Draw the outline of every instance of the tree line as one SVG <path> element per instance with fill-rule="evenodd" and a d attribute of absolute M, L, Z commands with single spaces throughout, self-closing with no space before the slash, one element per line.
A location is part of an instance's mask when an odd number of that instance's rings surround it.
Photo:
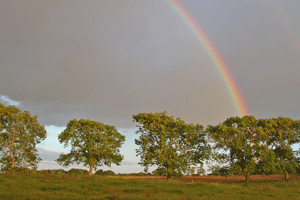
<path fill-rule="evenodd" d="M 300 173 L 300 149 L 293 152 L 292 145 L 300 142 L 300 121 L 284 117 L 265 119 L 257 119 L 253 116 L 231 117 L 218 125 L 209 125 L 205 128 L 199 124 L 187 124 L 182 119 L 167 115 L 167 111 L 161 113 L 141 113 L 132 116 L 134 122 L 138 123 L 136 133 L 140 137 L 134 142 L 139 148 L 135 150 L 140 159 L 139 165 L 143 166 L 146 173 L 150 166 L 157 166 L 154 174 L 167 176 L 168 179 L 174 176 L 180 177 L 189 172 L 193 172 L 198 165 L 198 172 L 203 170 L 204 161 L 208 163 L 213 175 L 245 175 L 246 181 L 250 180 L 250 176 L 256 174 L 284 174 L 287 179 L 289 173 Z M 101 166 L 105 165 L 110 167 L 112 163 L 119 165 L 124 158 L 120 153 L 120 149 L 125 140 L 124 136 L 113 126 L 86 119 L 74 120 L 69 121 L 66 128 L 58 137 L 59 142 L 66 147 L 70 145 L 71 149 L 68 154 L 61 154 L 56 161 L 65 168 L 71 164 L 80 164 L 89 167 L 88 175 L 92 175 L 94 170 Z M 27 110 L 23 112 L 14 106 L 5 106 L 0 103 L 0 131 L 1 171 L 12 171 L 18 168 L 23 167 L 36 170 L 38 164 L 41 160 L 38 155 L 36 145 L 46 139 L 46 131 L 43 125 L 38 124 L 37 116 L 31 116 Z"/>

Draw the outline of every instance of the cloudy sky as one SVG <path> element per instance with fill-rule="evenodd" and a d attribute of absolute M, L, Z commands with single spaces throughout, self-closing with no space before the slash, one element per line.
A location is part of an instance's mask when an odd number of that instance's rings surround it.
<path fill-rule="evenodd" d="M 57 136 L 70 120 L 83 118 L 97 121 L 116 126 L 128 139 L 121 150 L 125 157 L 123 168 L 114 168 L 119 172 L 128 172 L 143 168 L 138 168 L 134 150 L 134 128 L 136 124 L 132 122 L 132 115 L 142 112 L 160 112 L 165 111 L 190 123 L 199 123 L 205 126 L 218 124 L 228 117 L 237 115 L 234 105 L 228 92 L 209 56 L 183 20 L 170 6 L 166 0 L 89 0 L 85 1 L 77 0 L 26 0 L 22 1 L 12 0 L 0 0 L 0 96 L 0 101 L 6 105 L 15 103 L 22 110 L 28 110 L 33 115 L 37 115 L 40 123 L 46 126 L 49 136 L 39 147 L 46 156 L 43 166 L 57 166 L 53 161 L 58 151 L 67 151 L 57 142 Z M 268 118 L 282 116 L 300 119 L 299 93 L 300 79 L 300 15 L 299 11 L 300 1 L 296 0 L 285 1 L 275 0 L 228 0 L 224 1 L 208 0 L 181 0 L 180 2 L 201 27 L 212 42 L 225 62 L 241 93 L 250 114 L 260 118 Z"/>

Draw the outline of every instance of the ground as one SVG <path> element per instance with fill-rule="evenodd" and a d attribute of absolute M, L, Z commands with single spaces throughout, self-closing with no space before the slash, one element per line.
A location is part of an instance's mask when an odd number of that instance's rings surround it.
<path fill-rule="evenodd" d="M 187 182 L 240 182 L 245 181 L 245 177 L 243 176 L 236 176 L 235 175 L 231 176 L 185 176 L 181 178 L 173 178 L 173 179 L 182 181 Z M 260 181 L 279 180 L 284 180 L 284 175 L 253 175 L 251 176 L 250 177 L 251 181 Z M 143 176 L 139 177 L 135 176 L 128 176 L 130 177 L 125 177 L 123 178 L 132 179 L 166 179 L 166 177 L 152 176 Z M 289 175 L 289 179 L 292 180 L 300 180 L 300 175 L 290 174 Z"/>

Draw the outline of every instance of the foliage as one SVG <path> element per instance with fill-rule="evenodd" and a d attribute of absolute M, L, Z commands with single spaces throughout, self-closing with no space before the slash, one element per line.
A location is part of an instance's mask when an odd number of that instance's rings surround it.
<path fill-rule="evenodd" d="M 37 173 L 46 174 L 59 175 L 66 174 L 66 171 L 62 169 L 57 169 L 53 170 L 38 170 Z"/>
<path fill-rule="evenodd" d="M 169 178 L 172 176 L 182 176 L 187 171 L 189 166 L 198 164 L 203 165 L 203 160 L 209 157 L 209 147 L 205 139 L 205 134 L 203 130 L 203 126 L 199 124 L 187 124 L 179 118 L 176 119 L 172 116 L 168 116 L 166 112 L 161 113 L 140 113 L 137 115 L 133 115 L 134 121 L 140 123 L 136 126 L 139 128 L 136 133 L 140 135 L 139 139 L 135 139 L 135 143 L 140 147 L 136 151 L 138 156 L 141 156 L 141 160 L 140 165 L 145 167 L 145 171 L 147 172 L 149 166 L 156 165 L 161 172 Z"/>
<path fill-rule="evenodd" d="M 104 171 L 101 169 L 99 170 L 98 170 L 94 173 L 97 175 L 101 175 L 112 176 L 117 175 L 111 170 Z"/>
<path fill-rule="evenodd" d="M 41 160 L 38 156 L 37 152 L 36 145 L 46 138 L 46 131 L 44 127 L 39 124 L 37 120 L 37 116 L 32 117 L 28 111 L 23 112 L 14 106 L 9 106 L 7 107 L 0 103 L 0 145 L 1 157 L 0 161 L 1 165 L 1 171 L 7 171 L 11 170 L 16 167 L 20 168 L 24 167 L 27 168 L 36 169 L 38 164 Z"/>
<path fill-rule="evenodd" d="M 68 166 L 73 163 L 77 164 L 82 163 L 86 166 L 90 166 L 89 175 L 91 176 L 94 168 L 96 170 L 98 166 L 102 166 L 104 165 L 111 166 L 111 163 L 115 163 L 116 165 L 120 165 L 120 163 L 123 159 L 119 152 L 119 149 L 125 140 L 125 136 L 121 135 L 114 126 L 106 125 L 102 123 L 94 121 L 81 119 L 79 121 L 75 119 L 70 121 L 67 125 L 67 127 L 58 137 L 60 143 L 64 143 L 65 147 L 69 145 L 71 146 L 71 152 L 68 154 L 61 154 L 59 158 L 55 161 L 64 166 Z"/>
<path fill-rule="evenodd" d="M 221 167 L 218 165 L 212 165 L 210 167 L 209 165 L 209 170 L 211 173 L 207 175 L 221 175 L 219 171 L 220 171 Z"/>
<path fill-rule="evenodd" d="M 112 176 L 116 174 L 111 170 L 106 170 L 108 171 L 104 171 L 104 175 L 111 176 Z"/>
<path fill-rule="evenodd" d="M 292 150 L 291 145 L 299 142 L 299 127 L 297 123 L 291 119 L 282 117 L 269 119 L 262 119 L 256 120 L 254 116 L 245 116 L 243 117 L 233 117 L 229 118 L 222 123 L 216 126 L 208 126 L 207 131 L 211 137 L 215 140 L 216 144 L 213 150 L 218 150 L 223 152 L 216 153 L 214 158 L 222 164 L 227 162 L 228 166 L 223 166 L 224 172 L 228 171 L 230 168 L 230 174 L 244 175 L 247 181 L 250 174 L 262 174 L 295 173 L 299 165 L 293 151 Z M 220 168 L 219 171 L 213 173 L 222 174 Z"/>
<path fill-rule="evenodd" d="M 299 167 L 298 161 L 296 156 L 296 152 L 293 151 L 291 145 L 300 142 L 299 134 L 300 132 L 299 121 L 295 121 L 289 118 L 281 117 L 277 117 L 279 118 L 264 119 L 258 120 L 258 126 L 262 127 L 264 133 L 267 138 L 265 141 L 269 148 L 265 155 L 264 155 L 259 163 L 258 168 L 267 174 L 274 173 L 272 174 L 278 173 L 282 173 L 286 174 L 291 173 L 295 173 Z M 272 168 L 266 170 L 264 164 L 266 160 L 273 163 Z"/>
<path fill-rule="evenodd" d="M 216 126 L 211 126 L 210 124 L 207 128 L 207 131 L 212 138 L 216 141 L 215 150 L 224 150 L 216 156 L 217 160 L 222 162 L 220 163 L 226 163 L 230 164 L 222 167 L 219 171 L 220 174 L 227 174 L 230 168 L 230 174 L 244 175 L 247 181 L 250 174 L 254 174 L 256 167 L 256 163 L 259 158 L 259 154 L 262 150 L 263 145 L 261 145 L 259 138 L 261 138 L 261 130 L 257 126 L 257 121 L 254 116 L 245 116 L 241 118 L 239 117 L 232 117 L 227 119 L 222 123 Z M 228 154 L 224 153 L 229 150 Z"/>
<path fill-rule="evenodd" d="M 204 175 L 206 171 L 203 167 L 196 166 L 193 166 L 189 167 L 189 169 L 186 175 L 195 176 L 202 176 Z"/>
<path fill-rule="evenodd" d="M 136 174 L 138 175 L 136 176 L 146 176 L 148 175 L 144 172 L 140 172 Z"/>
<path fill-rule="evenodd" d="M 10 172 L 21 172 L 28 173 L 32 170 L 30 168 L 24 167 L 15 167 L 11 169 Z"/>
<path fill-rule="evenodd" d="M 73 168 L 71 169 L 66 173 L 70 174 L 74 174 L 81 175 L 88 174 L 88 171 L 83 169 L 77 169 Z"/>
<path fill-rule="evenodd" d="M 153 176 L 153 174 L 152 174 L 148 172 L 148 173 L 143 172 L 140 172 L 136 173 L 119 173 L 115 175 L 120 176 Z"/>
<path fill-rule="evenodd" d="M 104 175 L 104 173 L 103 169 L 100 169 L 96 171 L 95 174 L 98 175 Z"/>
<path fill-rule="evenodd" d="M 152 171 L 152 174 L 155 176 L 166 176 L 167 175 L 165 169 L 163 168 L 157 168 L 156 170 Z"/>

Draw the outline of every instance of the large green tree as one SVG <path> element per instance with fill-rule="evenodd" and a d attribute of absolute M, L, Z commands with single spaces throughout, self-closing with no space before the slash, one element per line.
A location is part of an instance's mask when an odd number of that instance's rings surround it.
<path fill-rule="evenodd" d="M 250 175 L 254 173 L 256 169 L 257 162 L 259 161 L 260 153 L 261 153 L 268 148 L 260 143 L 261 138 L 263 138 L 262 131 L 257 126 L 257 121 L 254 116 L 245 116 L 241 118 L 239 117 L 231 117 L 227 119 L 219 125 L 213 126 L 209 125 L 206 130 L 211 138 L 215 141 L 214 152 L 216 156 L 214 157 L 218 162 L 227 164 L 220 169 L 226 170 L 225 169 L 229 172 L 223 172 L 223 174 L 232 174 L 245 175 L 246 181 L 250 181 Z"/>
<path fill-rule="evenodd" d="M 296 173 L 299 166 L 297 157 L 296 152 L 292 150 L 292 145 L 299 142 L 299 131 L 300 133 L 299 121 L 295 121 L 292 119 L 284 117 L 277 117 L 279 118 L 263 119 L 258 120 L 258 126 L 262 127 L 267 139 L 265 141 L 269 148 L 268 154 L 261 159 L 260 166 L 257 167 L 260 168 L 265 172 L 264 167 L 264 160 L 272 160 L 273 164 L 273 168 L 267 172 L 272 174 L 279 173 L 284 173 L 287 180 L 288 176 L 288 173 Z"/>
<path fill-rule="evenodd" d="M 40 125 L 37 120 L 37 116 L 31 116 L 28 111 L 20 112 L 22 111 L 14 106 L 9 106 L 7 107 L 0 103 L 0 146 L 1 156 L 0 163 L 2 164 L 1 169 L 3 171 L 7 171 L 12 170 L 17 167 L 25 167 L 35 169 L 37 168 L 37 164 L 42 160 L 38 156 L 37 152 L 36 145 L 46 138 L 46 131 L 44 126 Z"/>
<path fill-rule="evenodd" d="M 227 163 L 227 166 L 220 169 L 227 169 L 232 174 L 244 175 L 246 177 L 246 181 L 250 179 L 250 174 L 273 174 L 284 173 L 286 178 L 288 177 L 288 173 L 295 173 L 299 165 L 296 157 L 296 153 L 292 151 L 291 145 L 299 142 L 299 123 L 294 122 L 292 119 L 283 117 L 268 119 L 261 119 L 257 120 L 254 116 L 246 116 L 242 117 L 233 117 L 229 118 L 222 123 L 216 126 L 208 126 L 207 131 L 212 138 L 214 139 L 216 144 L 213 150 L 217 151 L 215 158 L 221 163 Z"/>
<path fill-rule="evenodd" d="M 299 144 L 299 148 L 295 153 L 298 165 L 297 171 L 296 173 L 300 175 L 300 146 Z M 296 120 L 294 123 L 294 125 L 295 129 L 296 129 L 300 130 L 300 120 Z M 298 144 L 300 141 L 300 131 L 298 131 Z"/>
<path fill-rule="evenodd" d="M 145 171 L 147 171 L 149 166 L 157 166 L 159 170 L 160 174 L 165 174 L 168 179 L 174 176 L 181 176 L 188 171 L 190 166 L 199 164 L 203 166 L 203 160 L 209 158 L 210 149 L 205 139 L 205 134 L 203 130 L 203 126 L 199 124 L 187 124 L 179 118 L 176 119 L 172 116 L 168 116 L 166 111 L 162 113 L 140 113 L 133 116 L 134 121 L 139 123 L 137 132 L 135 133 L 140 134 L 139 138 L 134 141 L 139 147 L 136 151 L 138 156 L 141 156 L 141 160 L 140 165 L 145 167 Z"/>
<path fill-rule="evenodd" d="M 71 146 L 71 150 L 69 154 L 61 154 L 59 158 L 56 161 L 60 164 L 66 167 L 74 163 L 78 164 L 82 163 L 90 168 L 89 172 L 89 176 L 91 176 L 94 168 L 96 170 L 98 166 L 102 166 L 104 165 L 111 166 L 111 162 L 119 166 L 124 157 L 119 153 L 119 149 L 125 140 L 125 136 L 121 135 L 114 126 L 106 125 L 102 123 L 90 120 L 86 120 L 82 119 L 78 120 L 74 119 L 68 123 L 66 128 L 58 137 L 60 143 L 64 143 L 64 147 Z"/>

